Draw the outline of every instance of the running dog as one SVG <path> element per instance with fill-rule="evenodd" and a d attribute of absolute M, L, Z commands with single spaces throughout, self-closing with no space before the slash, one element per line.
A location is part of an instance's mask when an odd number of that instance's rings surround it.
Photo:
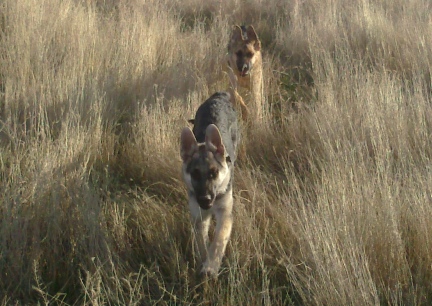
<path fill-rule="evenodd" d="M 237 114 L 233 107 L 230 94 L 226 92 L 217 92 L 210 97 L 198 108 L 193 123 L 193 132 L 188 126 L 181 131 L 181 148 L 180 152 L 183 163 L 182 168 L 183 178 L 188 190 L 190 212 L 202 265 L 201 273 L 210 276 L 217 276 L 231 232 L 232 226 L 233 190 L 234 166 L 237 155 L 237 149 L 240 138 L 240 132 L 237 120 Z M 214 239 L 210 244 L 208 235 L 211 219 L 214 214 L 216 223 Z"/>

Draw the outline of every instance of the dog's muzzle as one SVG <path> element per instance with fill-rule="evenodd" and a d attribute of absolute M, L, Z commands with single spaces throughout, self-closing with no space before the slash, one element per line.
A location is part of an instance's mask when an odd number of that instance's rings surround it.
<path fill-rule="evenodd" d="M 214 200 L 214 198 L 210 195 L 203 195 L 205 196 L 201 196 L 197 197 L 197 201 L 200 207 L 205 210 L 209 209 L 212 207 Z"/>
<path fill-rule="evenodd" d="M 239 71 L 241 76 L 244 77 L 248 75 L 249 75 L 251 69 L 250 65 L 246 64 L 244 64 Z"/>

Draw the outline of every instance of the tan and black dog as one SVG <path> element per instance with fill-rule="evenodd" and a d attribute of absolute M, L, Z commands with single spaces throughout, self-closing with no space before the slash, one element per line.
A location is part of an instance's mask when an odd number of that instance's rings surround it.
<path fill-rule="evenodd" d="M 263 67 L 261 49 L 261 43 L 252 25 L 246 26 L 234 26 L 228 45 L 227 63 L 229 75 L 235 103 L 239 105 L 241 109 L 243 119 L 254 120 L 258 120 L 262 119 L 263 113 Z M 251 98 L 245 100 L 252 100 L 247 105 L 242 97 L 247 94 L 239 94 L 240 87 L 248 90 L 248 94 Z"/>

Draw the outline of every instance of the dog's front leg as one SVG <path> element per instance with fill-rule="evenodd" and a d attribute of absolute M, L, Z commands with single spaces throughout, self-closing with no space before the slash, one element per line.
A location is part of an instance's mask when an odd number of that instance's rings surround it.
<path fill-rule="evenodd" d="M 229 92 L 231 97 L 230 100 L 230 101 L 234 108 L 238 111 L 239 109 L 240 108 L 242 120 L 247 121 L 249 112 L 248 108 L 243 99 L 237 91 L 231 88 L 227 91 Z"/>
<path fill-rule="evenodd" d="M 208 249 L 208 240 L 209 242 L 208 233 L 211 219 L 211 215 L 208 211 L 204 211 L 197 207 L 197 208 L 190 210 L 196 239 L 199 255 L 200 260 L 200 264 L 204 263 L 207 257 Z"/>
<path fill-rule="evenodd" d="M 232 228 L 233 221 L 232 216 L 232 207 L 233 201 L 232 194 L 230 191 L 228 195 L 227 193 L 220 201 L 221 206 L 218 206 L 219 203 L 215 203 L 216 228 L 214 237 L 213 241 L 210 246 L 208 252 L 208 256 L 203 266 L 201 273 L 212 276 L 216 276 L 220 267 L 231 232 Z"/>
<path fill-rule="evenodd" d="M 263 112 L 264 99 L 263 86 L 263 78 L 262 71 L 257 71 L 254 75 L 254 79 L 252 91 L 253 101 L 255 105 L 256 114 L 256 118 L 258 121 L 262 119 L 265 114 Z"/>

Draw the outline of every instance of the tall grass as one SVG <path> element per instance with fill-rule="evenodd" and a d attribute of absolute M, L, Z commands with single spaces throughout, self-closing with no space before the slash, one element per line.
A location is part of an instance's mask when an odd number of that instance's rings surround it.
<path fill-rule="evenodd" d="M 192 1 L 5 0 L 0 2 L 0 290 L 1 304 L 104 304 L 335 305 L 429 305 L 432 301 L 432 172 L 431 45 L 432 27 L 430 1 L 307 0 L 303 1 Z M 179 133 L 198 107 L 214 91 L 228 89 L 228 80 L 222 70 L 231 25 L 239 23 L 253 24 L 263 42 L 265 97 L 269 111 L 262 125 L 249 127 L 243 139 L 247 153 L 236 166 L 234 228 L 217 282 L 199 278 L 185 188 L 180 176 Z"/>

